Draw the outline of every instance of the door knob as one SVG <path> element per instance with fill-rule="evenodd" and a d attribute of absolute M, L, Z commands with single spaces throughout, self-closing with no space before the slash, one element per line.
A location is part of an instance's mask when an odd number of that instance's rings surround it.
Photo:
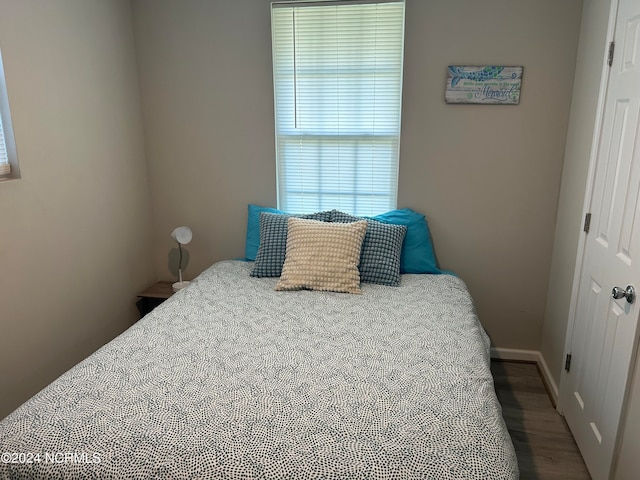
<path fill-rule="evenodd" d="M 619 287 L 613 287 L 611 294 L 612 298 L 617 299 L 626 298 L 627 302 L 631 304 L 635 301 L 635 290 L 632 285 L 628 285 L 625 290 Z"/>

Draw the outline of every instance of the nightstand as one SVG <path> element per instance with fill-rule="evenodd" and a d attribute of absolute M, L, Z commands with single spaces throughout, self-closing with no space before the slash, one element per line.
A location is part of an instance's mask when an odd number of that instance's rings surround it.
<path fill-rule="evenodd" d="M 149 313 L 156 307 L 173 295 L 172 282 L 166 281 L 159 281 L 138 295 L 140 300 L 136 303 L 142 317 Z"/>

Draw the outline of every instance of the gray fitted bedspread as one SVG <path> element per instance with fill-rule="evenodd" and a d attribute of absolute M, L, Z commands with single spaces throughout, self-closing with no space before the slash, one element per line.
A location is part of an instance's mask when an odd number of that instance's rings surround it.
<path fill-rule="evenodd" d="M 250 278 L 251 262 L 225 261 L 208 268 L 189 288 L 180 292 L 108 344 L 77 365 L 0 422 L 0 478 L 83 478 L 366 479 L 513 479 L 518 477 L 516 458 L 494 391 L 489 365 L 489 344 L 463 281 L 451 275 L 403 275 L 400 288 L 363 284 L 363 295 L 310 292 L 274 292 L 276 279 Z"/>

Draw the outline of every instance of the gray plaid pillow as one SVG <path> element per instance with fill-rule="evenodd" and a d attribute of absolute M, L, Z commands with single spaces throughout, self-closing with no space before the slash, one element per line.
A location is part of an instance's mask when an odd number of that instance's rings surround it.
<path fill-rule="evenodd" d="M 387 224 L 365 218 L 368 224 L 366 234 L 362 246 L 359 267 L 361 282 L 393 286 L 400 286 L 400 260 L 403 241 L 407 231 L 407 226 Z M 333 209 L 331 217 L 331 222 L 346 223 L 358 221 L 363 219 Z"/>
<path fill-rule="evenodd" d="M 288 231 L 287 224 L 289 218 L 292 217 L 330 222 L 332 213 L 331 211 L 327 211 L 304 215 L 278 214 L 266 212 L 261 212 L 259 217 L 260 229 L 260 243 L 256 257 L 255 263 L 250 275 L 254 277 L 280 277 L 283 265 L 285 260 L 287 236 Z"/>

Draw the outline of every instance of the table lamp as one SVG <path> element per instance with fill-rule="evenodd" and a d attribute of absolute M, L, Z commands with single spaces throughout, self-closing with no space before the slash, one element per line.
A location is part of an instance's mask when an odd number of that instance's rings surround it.
<path fill-rule="evenodd" d="M 178 243 L 179 251 L 179 266 L 178 270 L 179 276 L 179 281 L 172 284 L 173 291 L 176 292 L 186 287 L 190 284 L 190 281 L 183 281 L 182 274 L 182 264 L 183 258 L 182 245 L 188 244 L 192 239 L 192 232 L 190 228 L 185 226 L 181 226 L 173 230 L 171 237 Z"/>

